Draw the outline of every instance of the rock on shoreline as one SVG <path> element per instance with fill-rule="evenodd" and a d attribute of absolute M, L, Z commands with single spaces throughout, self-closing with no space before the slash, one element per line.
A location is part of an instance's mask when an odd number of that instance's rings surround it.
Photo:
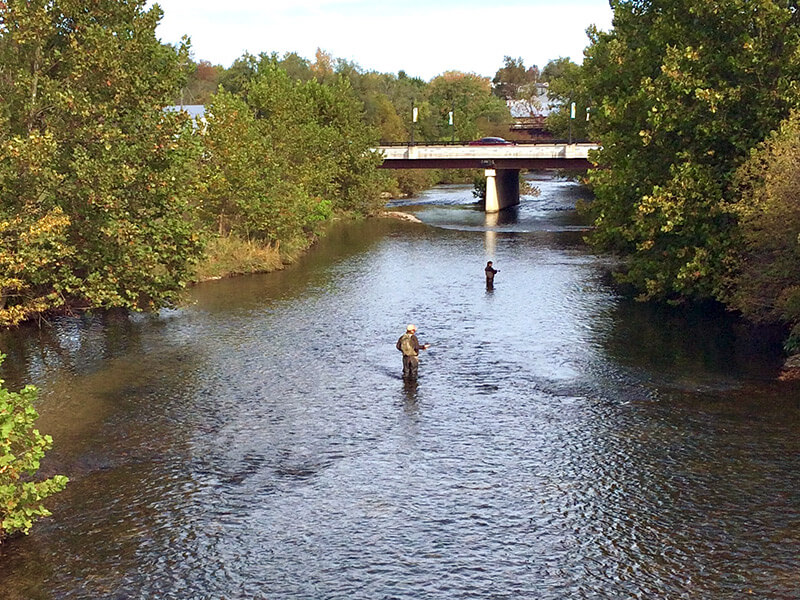
<path fill-rule="evenodd" d="M 787 358 L 784 363 L 779 376 L 778 379 L 784 381 L 795 381 L 800 380 L 800 354 L 796 354 Z"/>
<path fill-rule="evenodd" d="M 392 218 L 417 223 L 422 223 L 422 221 L 415 216 L 410 214 L 398 211 L 382 211 L 379 216 L 387 218 Z"/>

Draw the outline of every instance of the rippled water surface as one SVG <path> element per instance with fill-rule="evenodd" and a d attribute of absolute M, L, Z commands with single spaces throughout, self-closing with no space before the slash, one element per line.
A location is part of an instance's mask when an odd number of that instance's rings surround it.
<path fill-rule="evenodd" d="M 649 308 L 623 300 L 607 285 L 604 260 L 591 255 L 581 242 L 584 225 L 572 208 L 586 194 L 578 185 L 541 176 L 535 183 L 542 193 L 495 219 L 476 209 L 468 186 L 441 186 L 398 208 L 419 216 L 423 224 L 384 220 L 338 227 L 304 261 L 280 273 L 207 283 L 192 290 L 190 307 L 151 317 L 110 316 L 59 321 L 43 331 L 23 330 L 0 337 L 7 359 L 2 372 L 10 387 L 33 383 L 40 387 L 40 428 L 56 439 L 44 470 L 70 474 L 71 485 L 50 503 L 54 516 L 0 549 L 0 596 L 5 599 L 94 598 L 258 599 L 627 598 L 800 598 L 800 389 L 775 380 L 775 348 L 755 341 L 739 324 L 710 313 Z M 404 385 L 396 341 L 409 321 L 431 347 L 422 357 L 418 384 Z M 489 259 L 500 269 L 493 292 L 484 289 L 483 268 Z"/>

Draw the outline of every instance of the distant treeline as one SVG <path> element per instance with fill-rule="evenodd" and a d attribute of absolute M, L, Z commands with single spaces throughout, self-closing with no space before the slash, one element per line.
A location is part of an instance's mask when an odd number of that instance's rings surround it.
<path fill-rule="evenodd" d="M 378 142 L 473 140 L 482 136 L 527 139 L 525 133 L 511 133 L 512 118 L 508 100 L 532 114 L 549 111 L 548 128 L 553 137 L 566 137 L 570 129 L 567 110 L 562 110 L 570 100 L 569 92 L 580 71 L 579 66 L 564 57 L 552 60 L 541 70 L 535 65 L 526 67 L 522 58 L 507 57 L 492 79 L 471 73 L 448 71 L 427 82 L 402 71 L 396 74 L 367 71 L 355 64 L 318 50 L 312 62 L 295 53 L 244 55 L 227 68 L 204 61 L 190 61 L 184 68 L 185 82 L 174 99 L 175 104 L 211 105 L 220 91 L 247 98 L 247 88 L 264 73 L 276 69 L 284 71 L 290 80 L 303 84 L 314 82 L 327 86 L 347 84 L 360 107 L 363 122 L 370 127 Z M 387 191 L 397 195 L 412 194 L 439 182 L 456 180 L 471 180 L 471 174 L 448 171 L 411 171 L 387 173 Z M 574 137 L 586 136 L 586 122 L 572 123 Z M 546 97 L 541 94 L 542 84 L 549 90 Z"/>

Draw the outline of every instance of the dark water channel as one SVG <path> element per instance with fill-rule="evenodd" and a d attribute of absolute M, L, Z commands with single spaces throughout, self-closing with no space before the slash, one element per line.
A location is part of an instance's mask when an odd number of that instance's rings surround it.
<path fill-rule="evenodd" d="M 573 208 L 583 193 L 575 184 L 542 177 L 540 195 L 493 221 L 474 208 L 468 186 L 438 187 L 402 210 L 414 212 L 425 224 L 383 220 L 339 227 L 301 263 L 281 273 L 206 283 L 191 291 L 192 306 L 153 317 L 64 319 L 43 330 L 24 330 L 0 336 L 0 347 L 9 355 L 2 372 L 10 388 L 31 382 L 40 387 L 40 428 L 56 439 L 44 470 L 69 474 L 72 483 L 50 505 L 55 515 L 0 549 L 0 598 L 15 599 L 378 599 L 799 598 L 800 590 L 800 387 L 774 381 L 778 356 L 734 321 L 710 314 L 651 308 L 624 301 L 606 284 L 604 259 L 592 256 L 581 243 L 582 225 Z M 432 347 L 422 356 L 417 386 L 403 384 L 395 342 L 409 321 Z M 500 270 L 493 293 L 484 289 L 483 268 L 490 258 Z"/>

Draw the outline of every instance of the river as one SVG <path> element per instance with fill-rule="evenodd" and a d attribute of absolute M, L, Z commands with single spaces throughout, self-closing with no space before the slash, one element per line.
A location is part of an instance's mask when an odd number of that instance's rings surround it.
<path fill-rule="evenodd" d="M 9 355 L 1 370 L 9 388 L 32 382 L 40 388 L 39 428 L 56 440 L 42 470 L 72 478 L 66 490 L 48 502 L 54 516 L 36 524 L 31 535 L 0 545 L 0 595 L 4 599 L 381 599 L 798 598 L 800 592 L 800 386 L 774 380 L 780 355 L 734 320 L 719 314 L 644 306 L 620 297 L 607 281 L 608 259 L 592 255 L 581 241 L 586 227 L 573 208 L 586 191 L 572 182 L 532 175 L 541 193 L 495 219 L 476 209 L 468 186 L 441 186 L 394 208 L 415 214 L 423 224 L 386 219 L 339 225 L 306 258 L 282 272 L 206 283 L 191 290 L 188 307 L 151 316 L 90 316 L 59 319 L 42 329 L 25 328 L 0 335 L 0 348 Z M 404 384 L 395 343 L 410 321 L 430 348 L 422 353 L 418 383 Z M 483 269 L 488 259 L 499 269 L 493 290 L 485 290 Z"/>

